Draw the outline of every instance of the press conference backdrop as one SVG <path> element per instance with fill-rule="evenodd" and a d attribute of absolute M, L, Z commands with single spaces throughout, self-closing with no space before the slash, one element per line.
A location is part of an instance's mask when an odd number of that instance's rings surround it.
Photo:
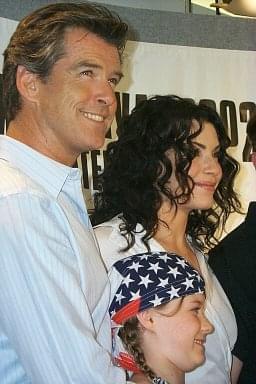
<path fill-rule="evenodd" d="M 128 114 L 138 101 L 151 95 L 160 94 L 176 94 L 199 102 L 206 103 L 216 109 L 221 115 L 225 123 L 232 145 L 230 152 L 241 164 L 241 170 L 236 182 L 236 188 L 240 196 L 244 211 L 247 211 L 248 203 L 252 200 L 256 200 L 256 174 L 252 164 L 248 161 L 251 149 L 246 137 L 246 124 L 251 114 L 256 111 L 256 55 L 255 20 L 242 19 L 213 16 L 189 15 L 170 12 L 152 11 L 110 6 L 131 24 L 130 39 L 125 50 L 123 69 L 125 76 L 118 87 L 117 92 L 118 107 L 116 117 L 107 135 L 106 144 L 116 138 L 116 125 L 123 114 Z M 104 147 L 103 149 L 82 154 L 78 162 L 83 172 L 83 180 L 84 192 L 88 208 L 92 209 L 93 205 L 91 196 L 97 188 L 97 175 L 104 168 Z M 27 7 L 26 12 L 22 9 L 1 11 L 4 17 L 0 17 L 0 52 L 4 51 L 9 39 L 17 24 L 17 20 L 27 13 L 39 6 L 44 5 L 42 1 L 33 1 L 33 7 L 26 1 Z M 244 218 L 240 215 L 234 214 L 230 217 L 227 227 L 228 232 L 239 224 Z M 1 80 L 0 74 L 0 132 L 4 132 Z"/>

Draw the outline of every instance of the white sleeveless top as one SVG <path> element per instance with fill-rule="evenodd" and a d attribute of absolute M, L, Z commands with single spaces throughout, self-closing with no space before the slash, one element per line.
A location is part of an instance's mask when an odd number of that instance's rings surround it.
<path fill-rule="evenodd" d="M 204 254 L 194 249 L 197 256 L 201 271 L 206 283 L 206 315 L 210 322 L 214 325 L 215 331 L 211 334 L 207 336 L 206 349 L 206 360 L 204 364 L 193 371 L 186 374 L 185 384 L 230 384 L 230 373 L 232 361 L 231 349 L 233 349 L 237 336 L 237 329 L 235 317 L 231 306 L 220 284 L 210 268 Z M 103 260 L 108 270 L 119 259 L 139 253 L 148 252 L 144 245 L 141 241 L 142 233 L 136 234 L 134 246 L 124 253 L 120 250 L 127 245 L 125 238 L 120 234 L 119 227 L 121 221 L 117 216 L 109 221 L 99 225 L 94 228 L 95 233 Z M 149 241 L 150 251 L 165 251 L 157 241 L 152 238 Z M 138 225 L 136 231 L 140 230 L 142 226 Z"/>

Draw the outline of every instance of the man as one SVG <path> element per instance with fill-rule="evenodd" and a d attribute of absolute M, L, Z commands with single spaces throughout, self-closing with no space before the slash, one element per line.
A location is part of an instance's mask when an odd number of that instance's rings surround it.
<path fill-rule="evenodd" d="M 3 89 L 8 127 L 7 136 L 0 136 L 0 245 L 0 383 L 65 384 L 69 383 L 104 384 L 125 383 L 125 372 L 111 365 L 110 355 L 111 347 L 110 320 L 104 320 L 108 305 L 109 295 L 101 296 L 109 282 L 97 249 L 82 196 L 80 171 L 72 167 L 81 152 L 101 147 L 116 110 L 115 87 L 122 76 L 120 60 L 126 37 L 127 25 L 105 8 L 87 4 L 58 3 L 50 5 L 36 11 L 20 22 L 4 54 L 3 79 Z"/>
<path fill-rule="evenodd" d="M 242 367 L 238 382 L 240 384 L 255 384 L 256 372 L 256 300 L 255 296 L 256 286 L 256 202 L 251 202 L 244 222 L 224 238 L 209 254 L 209 262 L 217 276 L 230 300 L 236 317 L 238 329 L 238 337 L 232 354 L 240 361 L 240 367 Z M 256 115 L 250 119 L 247 125 L 247 135 L 253 151 L 251 155 L 251 159 L 256 169 Z"/>

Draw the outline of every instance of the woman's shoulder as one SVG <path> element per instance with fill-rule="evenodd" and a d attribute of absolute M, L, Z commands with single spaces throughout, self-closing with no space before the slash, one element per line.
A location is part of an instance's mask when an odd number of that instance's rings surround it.
<path fill-rule="evenodd" d="M 108 221 L 102 223 L 98 225 L 93 228 L 94 232 L 99 248 L 102 258 L 108 271 L 114 263 L 118 260 L 123 257 L 121 254 L 122 249 L 127 245 L 125 238 L 121 235 L 120 228 L 120 224 L 122 223 L 122 219 L 116 215 L 115 217 Z"/>
<path fill-rule="evenodd" d="M 105 241 L 109 241 L 114 234 L 120 235 L 120 225 L 122 222 L 121 218 L 118 216 L 116 216 L 111 219 L 95 226 L 93 228 L 96 237 L 99 242 Z"/>

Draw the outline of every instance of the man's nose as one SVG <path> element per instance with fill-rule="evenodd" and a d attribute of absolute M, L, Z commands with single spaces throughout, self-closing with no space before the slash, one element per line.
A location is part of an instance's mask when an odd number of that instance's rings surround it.
<path fill-rule="evenodd" d="M 108 81 L 102 81 L 99 87 L 97 95 L 97 100 L 99 104 L 102 104 L 110 106 L 111 105 L 115 103 L 116 103 L 116 98 L 114 90 Z"/>

